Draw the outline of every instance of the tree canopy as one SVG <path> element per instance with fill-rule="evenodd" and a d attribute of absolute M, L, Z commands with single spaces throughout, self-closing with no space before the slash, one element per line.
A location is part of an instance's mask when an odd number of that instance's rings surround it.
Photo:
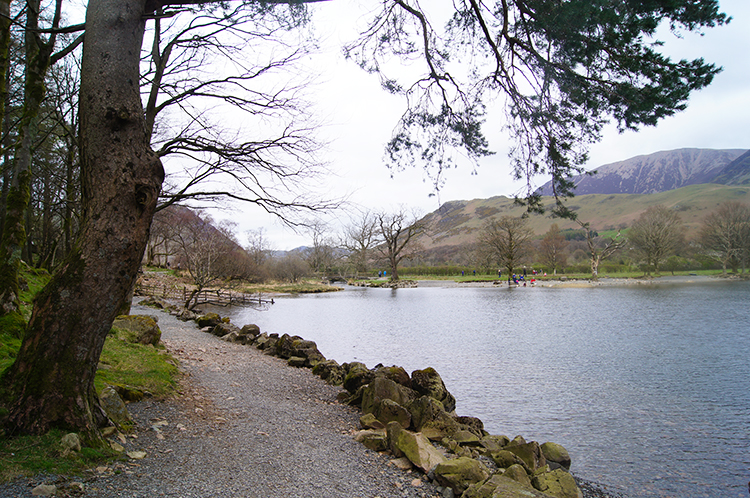
<path fill-rule="evenodd" d="M 614 121 L 621 130 L 656 124 L 660 119 L 685 109 L 691 92 L 707 86 L 721 69 L 701 58 L 675 61 L 659 52 L 663 42 L 656 38 L 662 26 L 679 35 L 681 31 L 696 31 L 730 22 L 715 0 L 640 1 L 588 0 L 553 1 L 543 0 L 505 0 L 485 2 L 477 0 L 455 0 L 442 30 L 430 20 L 450 9 L 440 3 L 421 4 L 416 0 L 381 0 L 381 7 L 359 39 L 347 47 L 345 52 L 365 69 L 378 74 L 385 89 L 405 96 L 408 106 L 387 148 L 392 167 L 421 163 L 430 173 L 437 189 L 441 184 L 441 173 L 455 164 L 458 157 L 449 150 L 457 147 L 473 161 L 490 154 L 483 124 L 487 103 L 500 98 L 505 108 L 507 129 L 513 141 L 511 156 L 516 178 L 525 178 L 527 187 L 522 200 L 530 211 L 545 211 L 533 179 L 539 174 L 550 174 L 556 202 L 553 213 L 574 218 L 562 201 L 573 194 L 572 175 L 582 172 L 589 144 L 598 140 L 605 124 Z M 389 72 L 389 59 L 394 57 L 421 61 L 423 71 L 416 79 L 397 78 Z"/>

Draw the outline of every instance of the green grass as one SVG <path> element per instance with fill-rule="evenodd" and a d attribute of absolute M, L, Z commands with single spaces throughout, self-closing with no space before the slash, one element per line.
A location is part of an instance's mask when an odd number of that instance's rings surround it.
<path fill-rule="evenodd" d="M 106 384 L 115 384 L 131 386 L 159 397 L 164 397 L 174 393 L 178 371 L 176 362 L 166 351 L 163 347 L 157 348 L 150 346 L 130 343 L 124 340 L 129 335 L 127 331 L 113 329 L 113 333 L 106 339 L 95 381 L 96 390 L 100 393 Z"/>
<path fill-rule="evenodd" d="M 0 438 L 0 482 L 7 482 L 22 476 L 31 476 L 42 473 L 62 475 L 71 475 L 78 474 L 111 458 L 113 454 L 109 451 L 98 450 L 91 448 L 82 448 L 81 452 L 62 456 L 61 439 L 66 433 L 55 429 L 42 436 L 24 436 L 12 438 Z"/>
<path fill-rule="evenodd" d="M 95 387 L 99 393 L 105 384 L 125 385 L 158 397 L 167 397 L 175 391 L 178 373 L 177 362 L 163 348 L 129 343 L 125 341 L 127 333 L 114 328 L 112 332 L 106 339 L 95 381 Z M 47 473 L 67 475 L 77 473 L 115 457 L 111 451 L 84 447 L 80 453 L 61 456 L 60 440 L 65 433 L 54 429 L 42 436 L 6 437 L 0 430 L 0 483 L 23 476 L 30 476 L 40 473 Z M 24 321 L 17 316 L 10 318 L 6 317 L 0 318 L 0 373 L 12 364 L 21 345 L 21 339 L 16 336 L 14 330 Z M 30 316 L 32 297 L 51 279 L 47 273 L 26 268 L 22 274 L 30 289 L 20 294 L 24 317 Z M 0 419 L 8 408 L 0 405 Z"/>
<path fill-rule="evenodd" d="M 252 284 L 243 286 L 242 291 L 248 293 L 274 293 L 293 294 L 312 293 L 335 292 L 342 289 L 338 286 L 323 284 L 318 281 L 306 281 L 297 283 L 278 283 Z"/>

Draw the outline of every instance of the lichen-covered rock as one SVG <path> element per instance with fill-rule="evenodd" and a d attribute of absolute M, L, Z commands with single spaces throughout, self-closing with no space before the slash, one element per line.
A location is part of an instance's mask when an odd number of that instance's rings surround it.
<path fill-rule="evenodd" d="M 254 324 L 246 324 L 248 325 L 244 325 L 241 329 L 241 334 L 256 337 L 261 333 L 259 326 L 258 326 Z"/>
<path fill-rule="evenodd" d="M 374 373 L 367 368 L 365 364 L 358 362 L 353 362 L 347 365 L 347 372 L 343 384 L 344 388 L 352 394 L 355 394 L 359 388 L 371 382 L 374 377 Z"/>
<path fill-rule="evenodd" d="M 363 413 L 374 413 L 376 408 L 382 400 L 389 400 L 393 401 L 402 407 L 408 406 L 417 396 L 416 392 L 397 383 L 385 377 L 376 377 L 363 388 L 361 409 Z"/>
<path fill-rule="evenodd" d="M 154 296 L 150 296 L 145 299 L 140 301 L 138 304 L 142 306 L 146 306 L 158 309 L 165 309 L 169 307 L 168 303 Z"/>
<path fill-rule="evenodd" d="M 479 418 L 468 416 L 460 416 L 456 418 L 457 422 L 472 432 L 477 435 L 478 438 L 482 438 L 487 434 L 484 428 L 483 422 Z"/>
<path fill-rule="evenodd" d="M 104 388 L 99 396 L 100 405 L 107 415 L 110 420 L 118 427 L 126 430 L 131 428 L 133 424 L 132 420 L 123 401 L 117 392 L 113 387 L 108 385 Z"/>
<path fill-rule="evenodd" d="M 307 359 L 303 357 L 293 356 L 287 360 L 288 365 L 294 367 L 301 368 L 305 366 Z"/>
<path fill-rule="evenodd" d="M 411 388 L 411 380 L 409 375 L 403 367 L 395 366 L 386 367 L 384 366 L 379 366 L 374 369 L 374 375 L 387 378 L 407 388 Z"/>
<path fill-rule="evenodd" d="M 485 482 L 471 485 L 460 498 L 550 498 L 550 495 L 545 494 L 533 488 L 525 486 L 500 474 L 495 474 Z"/>
<path fill-rule="evenodd" d="M 513 465 L 517 464 L 521 464 L 525 467 L 526 465 L 520 457 L 514 453 L 507 450 L 502 450 L 495 452 L 491 453 L 491 457 L 495 464 L 500 468 L 506 469 Z M 526 468 L 528 473 L 531 469 Z"/>
<path fill-rule="evenodd" d="M 409 405 L 409 409 L 412 415 L 412 424 L 417 431 L 421 432 L 427 437 L 432 440 L 440 440 L 445 437 L 449 437 L 459 431 L 460 427 L 455 418 L 445 411 L 441 402 L 429 396 L 422 396 Z"/>
<path fill-rule="evenodd" d="M 387 425 L 387 433 L 389 442 L 389 446 L 396 457 L 405 456 L 417 467 L 426 473 L 430 471 L 439 464 L 446 460 L 442 453 L 434 447 L 426 437 L 419 433 L 414 433 L 404 429 L 396 422 L 392 422 Z"/>
<path fill-rule="evenodd" d="M 550 442 L 545 442 L 540 447 L 544 456 L 548 463 L 553 463 L 569 471 L 571 464 L 571 459 L 567 450 L 562 446 L 556 443 Z"/>
<path fill-rule="evenodd" d="M 113 323 L 112 327 L 130 332 L 126 335 L 128 342 L 156 345 L 159 341 L 161 336 L 161 332 L 157 324 L 157 318 L 144 315 L 121 315 L 116 318 Z"/>
<path fill-rule="evenodd" d="M 373 413 L 367 413 L 369 414 L 364 414 L 360 417 L 359 422 L 363 429 L 376 429 L 381 430 L 385 429 L 386 425 L 379 421 Z"/>
<path fill-rule="evenodd" d="M 557 469 L 550 472 L 537 475 L 532 478 L 531 482 L 534 488 L 548 495 L 554 496 L 556 498 L 582 498 L 582 492 L 575 482 L 574 478 L 567 472 L 561 469 Z"/>
<path fill-rule="evenodd" d="M 293 354 L 293 348 L 292 344 L 294 340 L 302 338 L 298 336 L 291 336 L 288 334 L 283 334 L 278 340 L 275 345 L 275 350 L 274 354 L 279 357 L 285 359 L 290 358 Z"/>
<path fill-rule="evenodd" d="M 528 487 L 532 487 L 531 480 L 526 470 L 522 465 L 518 464 L 514 464 L 507 468 L 503 474 L 504 477 L 511 479 L 523 485 Z"/>
<path fill-rule="evenodd" d="M 478 436 L 474 433 L 468 430 L 464 429 L 460 429 L 450 436 L 452 440 L 463 446 L 480 446 L 480 440 Z"/>
<path fill-rule="evenodd" d="M 356 432 L 354 438 L 354 439 L 370 449 L 376 451 L 384 451 L 388 449 L 388 442 L 385 430 L 381 429 L 379 430 L 368 429 Z"/>
<path fill-rule="evenodd" d="M 326 361 L 326 359 L 323 354 L 319 351 L 315 342 L 313 341 L 303 340 L 301 339 L 293 341 L 292 347 L 294 356 L 304 357 L 306 360 L 305 366 L 312 368 L 319 363 Z"/>
<path fill-rule="evenodd" d="M 342 385 L 344 380 L 345 372 L 342 366 L 341 366 L 334 360 L 326 360 L 316 364 L 311 371 L 331 385 Z"/>
<path fill-rule="evenodd" d="M 220 323 L 222 323 L 221 317 L 216 313 L 208 313 L 198 317 L 196 320 L 199 328 L 210 327 L 214 327 Z"/>
<path fill-rule="evenodd" d="M 485 435 L 480 441 L 480 446 L 486 450 L 486 454 L 502 450 L 509 442 L 509 438 L 507 436 L 489 435 Z"/>
<path fill-rule="evenodd" d="M 486 466 L 477 460 L 470 458 L 461 457 L 454 459 L 445 461 L 437 465 L 433 471 L 438 481 L 444 486 L 450 487 L 456 495 L 460 495 L 473 484 L 484 482 L 490 477 L 490 473 Z"/>
<path fill-rule="evenodd" d="M 75 433 L 69 433 L 62 437 L 60 444 L 63 450 L 63 455 L 66 455 L 72 452 L 81 452 L 81 444 L 80 437 Z"/>
<path fill-rule="evenodd" d="M 134 402 L 142 400 L 146 393 L 139 389 L 131 386 L 120 384 L 114 384 L 112 385 L 123 400 L 127 402 Z"/>
<path fill-rule="evenodd" d="M 422 370 L 417 370 L 412 373 L 411 378 L 412 388 L 422 395 L 426 395 L 434 398 L 442 403 L 446 412 L 454 412 L 456 404 L 455 397 L 449 393 L 440 375 L 432 368 L 427 368 Z"/>
<path fill-rule="evenodd" d="M 177 318 L 182 321 L 193 321 L 197 319 L 198 315 L 192 311 L 187 309 L 181 309 L 176 315 Z"/>
<path fill-rule="evenodd" d="M 533 473 L 538 469 L 546 465 L 546 460 L 537 441 L 529 443 L 516 445 L 510 445 L 506 447 L 507 450 L 517 455 L 524 463 L 529 470 L 529 473 Z"/>
<path fill-rule="evenodd" d="M 387 399 L 382 399 L 376 406 L 372 413 L 375 415 L 376 419 L 386 425 L 391 422 L 398 422 L 403 428 L 409 428 L 411 424 L 411 416 L 408 410 L 393 400 Z"/>
<path fill-rule="evenodd" d="M 520 435 L 517 435 L 516 437 L 509 442 L 507 446 L 513 446 L 526 444 L 526 440 Z"/>
<path fill-rule="evenodd" d="M 235 342 L 239 336 L 241 332 L 239 328 L 235 325 L 230 323 L 220 322 L 213 328 L 211 333 L 216 336 L 222 338 L 230 334 L 234 334 L 233 337 L 235 339 L 229 342 Z"/>

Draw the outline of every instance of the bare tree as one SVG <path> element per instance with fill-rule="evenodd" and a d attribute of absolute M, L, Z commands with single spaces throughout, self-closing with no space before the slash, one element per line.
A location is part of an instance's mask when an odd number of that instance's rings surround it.
<path fill-rule="evenodd" d="M 552 270 L 553 275 L 556 275 L 557 269 L 565 266 L 567 261 L 567 257 L 564 251 L 568 244 L 568 242 L 562 234 L 557 224 L 550 225 L 550 228 L 541 241 L 539 247 L 539 256 L 542 263 Z"/>
<path fill-rule="evenodd" d="M 247 237 L 248 245 L 244 248 L 249 257 L 250 264 L 249 275 L 251 275 L 253 280 L 260 281 L 265 281 L 269 274 L 269 270 L 266 265 L 270 259 L 272 249 L 266 236 L 264 227 L 256 230 L 251 230 L 247 232 Z"/>
<path fill-rule="evenodd" d="M 365 211 L 360 213 L 357 217 L 353 217 L 350 224 L 345 227 L 341 244 L 344 249 L 348 252 L 348 261 L 356 273 L 363 273 L 368 271 L 373 249 L 379 243 L 378 232 L 378 218 L 369 211 Z"/>
<path fill-rule="evenodd" d="M 600 264 L 625 246 L 627 240 L 622 238 L 619 231 L 615 236 L 605 239 L 601 239 L 591 227 L 589 222 L 585 223 L 577 219 L 576 221 L 581 227 L 585 231 L 588 256 L 593 280 L 598 279 Z"/>
<path fill-rule="evenodd" d="M 335 245 L 329 235 L 327 224 L 319 220 L 315 220 L 307 223 L 309 233 L 312 238 L 312 247 L 308 248 L 306 252 L 306 259 L 310 268 L 315 272 L 327 273 L 332 269 L 335 264 L 336 257 L 335 250 Z"/>
<path fill-rule="evenodd" d="M 683 240 L 683 229 L 679 216 L 673 211 L 662 205 L 658 205 L 649 208 L 634 222 L 628 235 L 629 242 L 645 261 L 647 275 L 651 275 L 651 270 L 658 274 L 660 263 L 675 252 Z"/>
<path fill-rule="evenodd" d="M 298 252 L 291 252 L 276 261 L 274 265 L 274 274 L 277 279 L 292 283 L 296 283 L 303 278 L 310 274 L 310 267 L 307 261 L 306 262 Z"/>
<path fill-rule="evenodd" d="M 306 30 L 309 15 L 298 5 L 273 8 L 262 2 L 207 2 L 199 8 L 180 12 L 156 10 L 150 50 L 144 50 L 144 66 L 148 68 L 142 76 L 147 132 L 153 148 L 166 164 L 167 176 L 161 196 L 164 205 L 190 200 L 194 202 L 230 199 L 255 204 L 290 221 L 302 212 L 330 209 L 338 204 L 314 189 L 314 179 L 326 172 L 325 165 L 316 158 L 321 146 L 315 139 L 317 124 L 310 114 L 311 105 L 304 100 L 304 89 L 310 82 L 297 76 L 293 70 L 312 49 L 311 37 Z M 225 126 L 228 115 L 237 116 L 231 129 Z"/>
<path fill-rule="evenodd" d="M 190 309 L 196 305 L 199 293 L 210 287 L 215 286 L 224 280 L 229 280 L 241 276 L 244 269 L 242 264 L 239 245 L 233 240 L 231 230 L 227 227 L 218 227 L 214 226 L 210 217 L 202 216 L 183 207 L 177 214 L 174 220 L 176 224 L 175 239 L 178 247 L 177 256 L 178 265 L 187 271 L 193 284 L 194 288 L 183 306 Z"/>
<path fill-rule="evenodd" d="M 497 220 L 490 220 L 486 222 L 479 236 L 479 244 L 489 249 L 497 263 L 506 269 L 509 276 L 513 274 L 516 267 L 528 254 L 531 249 L 530 241 L 533 233 L 528 224 L 527 218 L 504 216 Z"/>
<path fill-rule="evenodd" d="M 699 234 L 700 243 L 709 255 L 721 263 L 723 271 L 726 275 L 727 266 L 730 266 L 735 273 L 741 265 L 744 272 L 748 254 L 750 253 L 750 206 L 734 201 L 722 203 L 715 212 L 708 215 L 703 222 Z"/>
<path fill-rule="evenodd" d="M 423 249 L 416 242 L 417 237 L 425 233 L 426 226 L 415 213 L 408 213 L 403 206 L 393 213 L 382 212 L 375 215 L 377 222 L 379 236 L 382 242 L 377 248 L 383 257 L 387 260 L 390 271 L 390 281 L 399 281 L 398 266 L 404 259 L 416 256 Z"/>

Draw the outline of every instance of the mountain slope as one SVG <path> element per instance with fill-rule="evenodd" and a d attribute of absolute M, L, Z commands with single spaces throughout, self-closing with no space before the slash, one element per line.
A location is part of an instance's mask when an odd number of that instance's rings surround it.
<path fill-rule="evenodd" d="M 730 163 L 713 179 L 711 183 L 717 183 L 727 185 L 750 185 L 750 151 L 748 151 Z"/>
<path fill-rule="evenodd" d="M 667 191 L 687 186 L 712 182 L 721 175 L 725 168 L 746 151 L 742 149 L 726 149 L 722 150 L 686 148 L 669 151 L 662 151 L 647 155 L 638 156 L 622 161 L 601 166 L 596 169 L 596 174 L 592 175 L 585 174 L 574 177 L 576 195 L 597 194 L 649 194 Z M 541 187 L 544 195 L 551 195 L 551 185 L 549 182 Z"/>
<path fill-rule="evenodd" d="M 678 213 L 690 236 L 697 232 L 702 220 L 722 203 L 728 201 L 737 201 L 750 204 L 750 186 L 730 186 L 714 184 L 701 184 L 653 194 L 591 194 L 577 196 L 569 201 L 568 206 L 576 212 L 582 221 L 589 222 L 594 229 L 599 230 L 628 227 L 649 207 L 662 204 Z M 501 196 L 487 199 L 477 199 L 469 201 L 453 201 L 445 203 L 442 207 L 424 218 L 430 225 L 429 236 L 422 237 L 420 241 L 428 250 L 436 247 L 467 245 L 476 242 L 479 232 L 486 221 L 506 215 L 517 217 L 524 214 L 525 208 L 514 204 L 513 199 Z M 580 228 L 574 221 L 554 219 L 546 215 L 529 215 L 529 225 L 537 236 L 544 234 L 554 222 L 561 228 Z"/>

